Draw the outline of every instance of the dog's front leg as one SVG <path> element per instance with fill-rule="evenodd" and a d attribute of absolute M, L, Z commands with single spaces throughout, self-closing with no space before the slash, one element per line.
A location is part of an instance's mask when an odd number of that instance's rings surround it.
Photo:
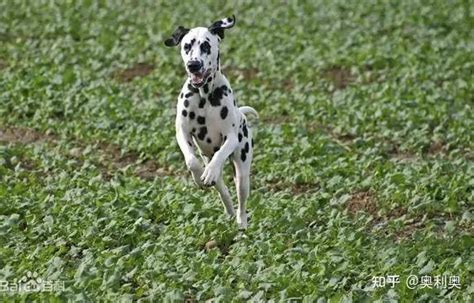
<path fill-rule="evenodd" d="M 228 134 L 226 140 L 219 150 L 219 151 L 215 153 L 211 160 L 205 168 L 203 173 L 201 176 L 201 181 L 206 185 L 215 185 L 222 172 L 223 165 L 225 160 L 232 154 L 238 145 L 238 141 L 237 137 L 233 134 Z"/>
<path fill-rule="evenodd" d="M 176 136 L 178 144 L 183 155 L 185 159 L 186 166 L 190 171 L 195 182 L 198 186 L 202 187 L 205 185 L 201 182 L 200 177 L 203 173 L 204 169 L 200 162 L 196 156 L 195 151 L 193 148 L 194 144 L 190 134 L 184 131 L 181 127 L 176 127 Z"/>

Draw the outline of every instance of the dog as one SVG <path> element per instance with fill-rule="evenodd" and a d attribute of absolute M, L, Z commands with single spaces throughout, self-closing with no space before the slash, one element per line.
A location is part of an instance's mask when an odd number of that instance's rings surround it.
<path fill-rule="evenodd" d="M 187 78 L 182 88 L 178 98 L 176 122 L 176 138 L 186 164 L 196 184 L 202 188 L 208 186 L 214 186 L 218 192 L 228 215 L 235 216 L 234 209 L 228 188 L 224 183 L 222 174 L 224 165 L 227 159 L 232 160 L 234 167 L 234 174 L 238 203 L 236 220 L 240 229 L 247 229 L 246 201 L 249 195 L 250 185 L 250 172 L 253 153 L 253 146 L 252 130 L 249 126 L 246 115 L 252 115 L 258 118 L 258 114 L 256 110 L 248 106 L 238 107 L 234 93 L 227 79 L 222 72 L 220 62 L 219 45 L 224 38 L 224 31 L 233 27 L 236 21 L 234 16 L 214 22 L 208 27 L 198 27 L 190 29 L 180 26 L 175 31 L 164 43 L 169 47 L 180 45 L 181 56 L 184 62 Z M 198 159 L 197 154 L 198 150 L 205 165 L 204 167 Z"/>

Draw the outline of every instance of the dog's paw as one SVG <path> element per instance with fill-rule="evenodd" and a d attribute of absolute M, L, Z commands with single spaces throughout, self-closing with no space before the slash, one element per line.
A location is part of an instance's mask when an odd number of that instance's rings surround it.
<path fill-rule="evenodd" d="M 245 221 L 241 222 L 237 222 L 239 230 L 243 231 L 247 229 L 248 225 L 249 224 Z M 237 221 L 239 221 L 238 219 Z"/>
<path fill-rule="evenodd" d="M 205 186 L 211 186 L 215 185 L 219 177 L 221 172 L 219 167 L 213 163 L 211 161 L 206 167 L 201 177 L 201 180 Z"/>
<path fill-rule="evenodd" d="M 237 216 L 237 223 L 239 227 L 239 230 L 246 230 L 248 226 L 247 219 L 247 214 L 245 213 L 238 213 Z"/>
<path fill-rule="evenodd" d="M 201 189 L 205 189 L 208 187 L 206 186 L 205 186 L 203 182 L 200 180 L 199 176 L 198 176 L 194 174 L 192 174 L 193 179 L 196 185 Z"/>

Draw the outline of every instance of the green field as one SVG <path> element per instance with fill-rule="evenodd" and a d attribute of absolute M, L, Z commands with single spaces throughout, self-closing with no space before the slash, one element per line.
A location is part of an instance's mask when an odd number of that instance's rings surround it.
<path fill-rule="evenodd" d="M 126 1 L 0 1 L 0 301 L 84 301 L 203 302 L 210 299 L 221 302 L 352 302 L 435 302 L 439 301 L 472 302 L 474 294 L 474 1 L 272 1 L 200 2 Z M 253 122 L 256 138 L 249 209 L 249 229 L 242 233 L 225 214 L 216 190 L 201 190 L 193 183 L 175 139 L 174 122 L 177 96 L 186 77 L 178 49 L 165 47 L 162 42 L 179 26 L 205 26 L 235 13 L 237 25 L 227 32 L 221 47 L 221 63 L 240 104 L 257 108 L 261 120 Z M 6 291 L 4 286 L 23 278 L 65 283 L 50 291 Z M 399 275 L 400 283 L 375 288 L 373 277 Z M 460 277 L 460 284 L 435 285 L 434 279 Z M 226 181 L 235 199 L 230 167 L 226 167 Z M 411 274 L 421 280 L 413 288 L 405 283 Z M 424 277 L 431 277 L 433 284 L 422 285 Z"/>

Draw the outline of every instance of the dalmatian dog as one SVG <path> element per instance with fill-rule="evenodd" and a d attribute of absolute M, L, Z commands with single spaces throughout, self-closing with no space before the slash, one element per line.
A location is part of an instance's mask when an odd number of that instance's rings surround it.
<path fill-rule="evenodd" d="M 258 113 L 252 107 L 246 106 L 238 107 L 236 98 L 227 79 L 222 72 L 220 65 L 219 44 L 223 39 L 225 30 L 233 27 L 235 23 L 235 15 L 215 22 L 208 27 L 198 27 L 190 29 L 180 26 L 175 31 L 170 38 L 165 40 L 165 45 L 170 47 L 180 45 L 182 58 L 184 62 L 187 77 L 178 99 L 176 123 L 176 136 L 178 144 L 184 156 L 186 165 L 190 171 L 196 184 L 202 188 L 208 186 L 214 186 L 218 192 L 228 215 L 235 216 L 234 209 L 228 189 L 224 183 L 222 174 L 224 164 L 228 158 L 233 162 L 238 203 L 236 219 L 240 229 L 247 229 L 247 216 L 245 203 L 249 195 L 250 179 L 250 172 L 253 150 L 252 131 L 248 124 L 246 115 L 250 114 L 258 118 Z M 198 151 L 203 161 L 204 167 L 198 159 Z"/>

